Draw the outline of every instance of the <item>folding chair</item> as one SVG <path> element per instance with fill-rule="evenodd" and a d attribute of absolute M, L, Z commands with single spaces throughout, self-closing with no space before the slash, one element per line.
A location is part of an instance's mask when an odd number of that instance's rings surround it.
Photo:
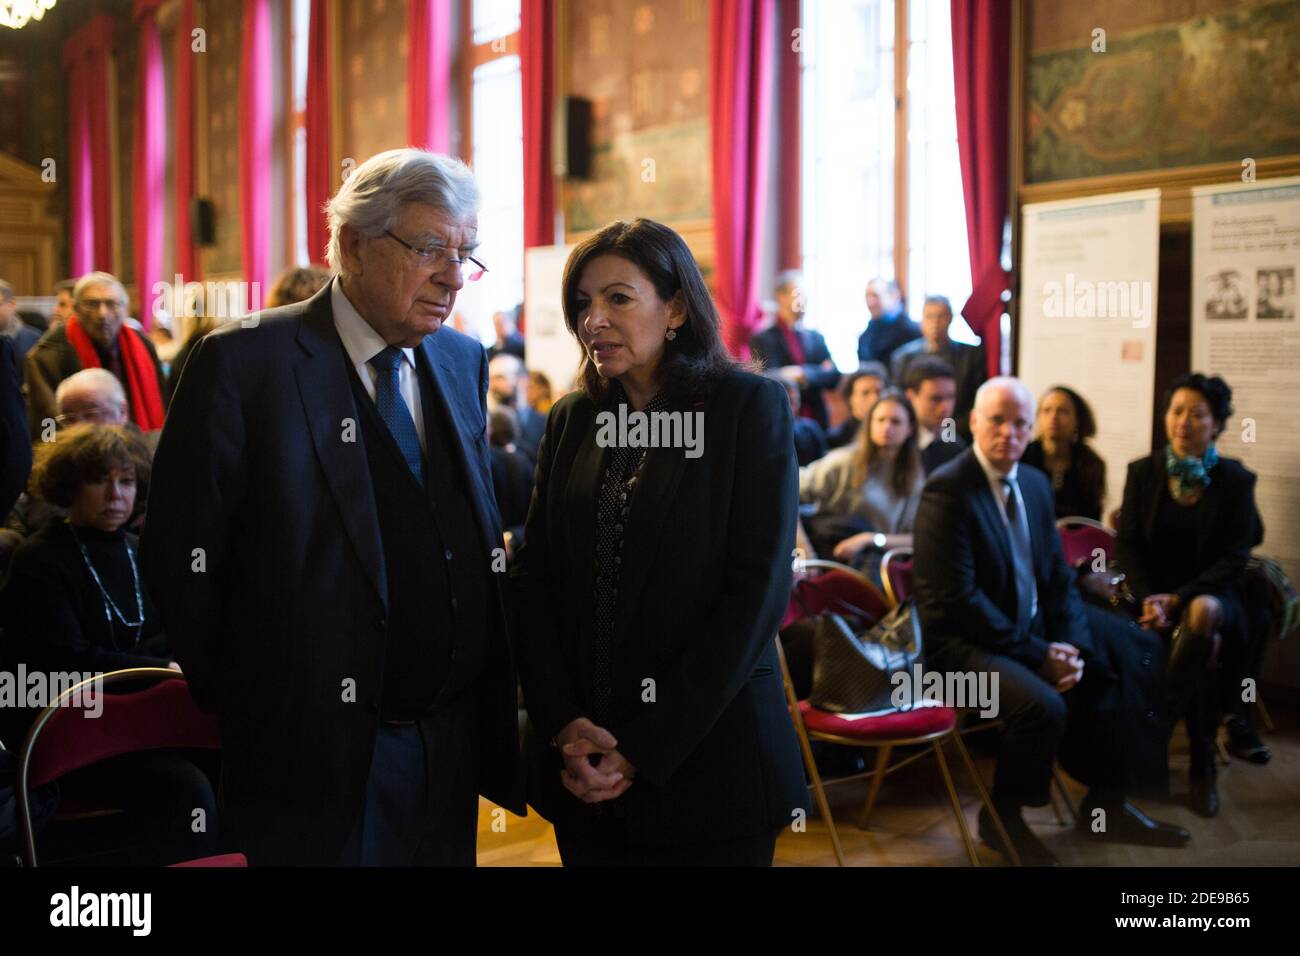
<path fill-rule="evenodd" d="M 183 674 L 167 668 L 132 668 L 108 673 L 79 683 L 63 691 L 50 706 L 41 711 L 25 738 L 19 754 L 18 787 L 18 823 L 22 834 L 25 866 L 38 866 L 29 792 L 86 766 L 121 755 L 154 749 L 183 748 L 220 750 L 221 744 L 216 718 L 200 712 L 191 698 Z M 117 695 L 102 693 L 97 699 L 103 710 L 94 720 L 84 717 L 83 692 L 98 679 L 97 692 L 114 684 L 151 679 L 158 681 L 143 690 Z M 205 865 L 200 859 L 189 864 Z"/>
<path fill-rule="evenodd" d="M 956 711 L 946 707 L 918 707 L 913 710 L 851 720 L 816 708 L 798 698 L 779 638 L 777 646 L 788 704 L 820 815 L 827 823 L 838 865 L 846 866 L 843 849 L 825 793 L 824 784 L 811 750 L 811 740 L 862 748 L 878 748 L 874 768 L 868 775 L 873 779 L 858 825 L 865 829 L 875 805 L 884 777 L 930 752 L 935 754 L 969 859 L 974 866 L 981 866 L 941 744 L 952 739 L 1005 845 L 1011 845 L 1008 836 L 956 728 Z M 838 599 L 881 617 L 889 610 L 883 597 L 867 578 L 845 564 L 817 559 L 804 562 L 805 567 L 826 569 L 817 579 L 818 591 L 790 600 L 796 617 L 815 615 Z M 891 766 L 889 760 L 895 747 L 929 743 L 930 749 L 908 757 Z M 865 776 L 859 774 L 829 782 L 844 782 Z M 1013 864 L 1020 865 L 1012 848 Z M 831 581 L 834 593 L 824 588 Z"/>
<path fill-rule="evenodd" d="M 1113 557 L 1117 534 L 1114 529 L 1096 520 L 1082 516 L 1070 516 L 1059 519 L 1056 523 L 1066 563 L 1075 568 L 1080 562 L 1092 558 L 1099 549 L 1107 562 Z"/>

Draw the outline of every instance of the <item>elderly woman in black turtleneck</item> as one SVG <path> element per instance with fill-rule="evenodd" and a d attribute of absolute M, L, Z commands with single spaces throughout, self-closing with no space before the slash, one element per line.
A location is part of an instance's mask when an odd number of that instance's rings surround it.
<path fill-rule="evenodd" d="M 23 663 L 28 671 L 105 672 L 135 667 L 179 668 L 171 658 L 169 647 L 137 566 L 136 537 L 123 530 L 143 498 L 150 470 L 149 454 L 138 433 L 123 426 L 78 425 L 60 432 L 55 442 L 38 444 L 30 484 L 31 492 L 68 511 L 67 518 L 34 534 L 15 552 L 0 598 L 0 615 L 4 628 L 4 659 L 13 666 Z M 166 863 L 212 851 L 216 834 L 215 801 L 206 775 L 176 751 L 151 751 L 117 757 L 73 773 L 63 780 L 83 795 L 107 791 L 128 813 L 124 831 L 150 842 L 147 849 L 134 851 L 124 862 Z M 205 809 L 207 830 L 196 834 L 191 827 L 194 808 Z"/>

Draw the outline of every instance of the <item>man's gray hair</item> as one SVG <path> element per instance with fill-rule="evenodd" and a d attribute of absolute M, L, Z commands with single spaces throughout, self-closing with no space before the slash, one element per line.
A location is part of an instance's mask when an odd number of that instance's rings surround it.
<path fill-rule="evenodd" d="M 797 286 L 801 281 L 801 274 L 799 270 L 795 269 L 788 269 L 780 272 L 775 277 L 773 287 L 774 291 L 781 291 L 793 286 Z"/>
<path fill-rule="evenodd" d="M 452 157 L 414 148 L 402 148 L 382 152 L 368 159 L 351 173 L 327 206 L 329 233 L 327 261 L 334 275 L 347 275 L 342 256 L 340 233 L 342 226 L 347 225 L 366 236 L 380 236 L 397 226 L 404 206 L 413 202 L 426 203 L 461 221 L 478 211 L 481 195 L 472 172 L 463 162 Z"/>
<path fill-rule="evenodd" d="M 83 369 L 64 379 L 59 384 L 55 393 L 56 405 L 62 413 L 62 404 L 67 395 L 75 390 L 91 390 L 103 394 L 113 403 L 126 403 L 126 396 L 122 384 L 114 374 L 105 369 L 96 367 Z"/>
<path fill-rule="evenodd" d="M 121 302 L 124 307 L 128 304 L 128 298 L 125 288 L 118 278 L 106 272 L 98 271 L 93 271 L 83 275 L 77 280 L 73 290 L 74 303 L 79 302 L 90 287 L 96 285 L 107 285 L 116 289 Z"/>

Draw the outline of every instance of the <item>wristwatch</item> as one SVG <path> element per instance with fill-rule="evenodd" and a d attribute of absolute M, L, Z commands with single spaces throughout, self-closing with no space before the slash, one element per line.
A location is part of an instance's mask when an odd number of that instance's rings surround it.
<path fill-rule="evenodd" d="M 885 548 L 887 541 L 887 536 L 883 533 L 878 532 L 874 534 L 872 541 L 874 548 L 878 550 L 882 550 Z"/>

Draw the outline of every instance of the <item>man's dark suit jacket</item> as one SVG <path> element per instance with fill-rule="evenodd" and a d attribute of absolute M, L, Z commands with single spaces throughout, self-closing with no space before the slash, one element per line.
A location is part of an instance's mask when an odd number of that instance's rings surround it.
<path fill-rule="evenodd" d="M 545 431 L 546 419 L 546 414 L 540 413 L 525 403 L 521 402 L 516 410 L 520 433 L 519 440 L 515 443 L 518 450 L 535 466 L 537 459 L 540 442 Z"/>
<path fill-rule="evenodd" d="M 680 448 L 651 448 L 627 518 L 614 634 L 613 689 L 608 729 L 638 774 L 609 813 L 628 813 L 635 831 L 695 844 L 757 836 L 791 823 L 793 810 L 808 804 L 803 772 L 786 705 L 774 640 L 791 591 L 798 487 L 788 395 L 778 382 L 733 370 L 716 383 L 702 403 L 678 402 L 673 409 L 704 412 L 703 456 L 688 460 Z M 578 833 L 592 820 L 592 809 L 561 787 L 559 752 L 546 743 L 574 718 L 591 715 L 594 615 L 595 502 L 608 454 L 596 444 L 598 406 L 582 391 L 558 400 L 549 415 L 524 543 L 511 574 L 519 625 L 519 659 L 529 717 L 532 721 L 530 801 L 547 818 Z M 646 679 L 654 680 L 653 700 L 646 699 Z"/>
<path fill-rule="evenodd" d="M 20 385 L 20 378 L 14 357 L 14 343 L 6 336 L 0 335 L 0 513 L 0 522 L 7 516 L 26 486 L 32 463 L 32 448 L 28 433 L 25 404 Z"/>
<path fill-rule="evenodd" d="M 821 364 L 831 358 L 822 333 L 796 326 L 795 332 L 804 351 L 803 369 L 805 374 L 805 383 L 801 388 L 801 403 L 810 406 L 819 425 L 825 430 L 828 421 L 823 392 L 838 385 L 841 375 L 837 368 L 824 369 Z M 778 322 L 755 334 L 750 341 L 752 356 L 769 371 L 796 364 Z"/>
<path fill-rule="evenodd" d="M 1239 588 L 1251 550 L 1263 541 L 1263 528 L 1254 497 L 1256 475 L 1234 459 L 1222 458 L 1209 473 L 1211 480 L 1197 506 L 1196 527 L 1196 577 L 1176 590 L 1182 605 L 1198 595 L 1230 593 Z M 1167 477 L 1163 451 L 1129 463 L 1117 543 L 1117 559 L 1134 594 L 1141 599 L 1154 592 L 1150 580 L 1154 567 L 1167 556 L 1155 536 L 1155 520 Z"/>
<path fill-rule="evenodd" d="M 29 431 L 33 442 L 40 439 L 44 419 L 57 417 L 56 389 L 61 382 L 82 369 L 81 361 L 74 347 L 68 338 L 65 324 L 47 331 L 27 354 L 24 365 L 24 380 L 27 393 Z M 144 345 L 153 362 L 159 386 L 159 395 L 164 397 L 168 394 L 166 379 L 153 342 L 147 336 L 127 326 L 128 333 L 138 338 Z M 129 405 L 131 401 L 130 390 L 123 382 Z"/>
<path fill-rule="evenodd" d="M 372 483 L 344 350 L 334 328 L 329 284 L 308 301 L 261 313 L 256 327 L 225 326 L 199 341 L 174 398 L 155 459 L 141 559 L 147 580 L 197 704 L 219 718 L 223 742 L 223 813 L 248 845 L 235 847 L 257 862 L 329 865 L 337 860 L 364 800 L 383 692 L 387 581 Z M 446 326 L 421 343 L 436 393 L 458 437 L 455 461 L 469 494 L 486 553 L 503 545 L 492 489 L 485 431 L 486 356 L 480 344 Z M 523 811 L 518 762 L 516 683 L 505 627 L 500 577 L 493 574 L 488 666 L 474 689 L 478 710 L 475 745 L 479 792 L 518 813 Z"/>
<path fill-rule="evenodd" d="M 921 460 L 924 472 L 927 476 L 949 461 L 960 455 L 968 447 L 966 442 L 958 435 L 954 435 L 952 441 L 944 441 L 941 436 L 936 436 L 921 453 Z"/>
<path fill-rule="evenodd" d="M 897 313 L 870 319 L 864 332 L 858 338 L 858 354 L 860 363 L 875 361 L 882 363 L 886 369 L 890 368 L 893 352 L 904 344 L 922 336 L 921 326 L 908 317 L 901 308 Z"/>
<path fill-rule="evenodd" d="M 1038 616 L 1028 635 L 1016 632 L 1017 596 L 1011 545 L 1004 519 L 972 447 L 936 471 L 926 481 L 914 528 L 914 589 L 928 654 L 950 641 L 967 641 L 993 653 L 1010 657 L 1036 671 L 1045 660 L 1049 642 L 1068 642 L 1081 650 L 1086 662 L 1092 653 L 1092 642 L 1074 582 L 1074 573 L 1065 563 L 1055 522 L 1051 484 L 1043 473 L 1022 463 L 1016 472 L 1027 514 L 1038 594 Z"/>

